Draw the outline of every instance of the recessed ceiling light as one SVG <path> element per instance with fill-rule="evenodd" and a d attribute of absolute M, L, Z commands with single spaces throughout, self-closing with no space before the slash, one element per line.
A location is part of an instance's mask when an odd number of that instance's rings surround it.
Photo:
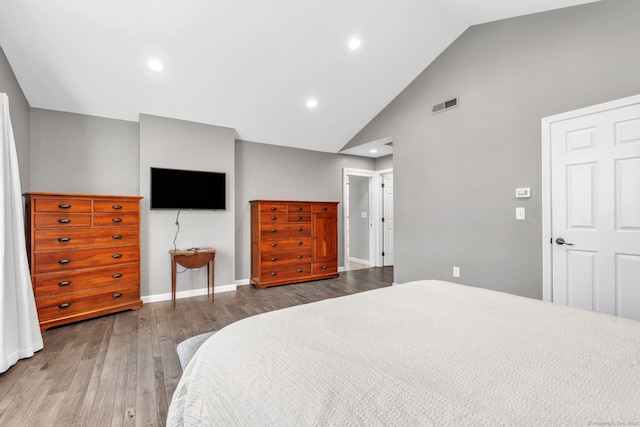
<path fill-rule="evenodd" d="M 379 151 L 376 149 L 370 149 L 369 152 L 372 153 L 376 153 Z"/>
<path fill-rule="evenodd" d="M 354 51 L 359 49 L 361 45 L 361 40 L 358 38 L 353 38 L 349 41 L 348 45 L 349 49 Z"/>
<path fill-rule="evenodd" d="M 307 100 L 306 104 L 308 108 L 312 109 L 316 107 L 318 103 L 318 102 L 315 98 L 311 98 Z"/>
<path fill-rule="evenodd" d="M 163 63 L 159 60 L 154 58 L 154 59 L 149 60 L 148 65 L 149 68 L 154 71 L 159 72 L 163 70 L 165 68 L 164 67 Z"/>

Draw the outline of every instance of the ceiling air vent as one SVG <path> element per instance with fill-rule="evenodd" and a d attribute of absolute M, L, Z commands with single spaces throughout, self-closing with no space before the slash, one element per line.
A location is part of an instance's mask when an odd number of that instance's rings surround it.
<path fill-rule="evenodd" d="M 433 106 L 432 111 L 435 114 L 458 106 L 458 97 L 455 97 L 440 103 Z"/>

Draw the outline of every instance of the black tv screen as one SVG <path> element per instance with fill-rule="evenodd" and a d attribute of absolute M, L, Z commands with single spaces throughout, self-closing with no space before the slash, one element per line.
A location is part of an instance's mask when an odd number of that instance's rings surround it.
<path fill-rule="evenodd" d="M 151 167 L 151 195 L 150 199 L 151 209 L 174 209 L 197 210 L 226 210 L 226 174 L 217 172 L 169 169 Z"/>

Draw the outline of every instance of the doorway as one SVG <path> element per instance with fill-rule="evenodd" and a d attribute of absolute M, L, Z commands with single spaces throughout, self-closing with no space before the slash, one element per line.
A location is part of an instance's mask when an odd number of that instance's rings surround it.
<path fill-rule="evenodd" d="M 543 296 L 544 300 L 581 308 L 640 320 L 640 159 L 640 95 L 550 117 L 543 119 Z"/>
<path fill-rule="evenodd" d="M 384 179 L 390 180 L 392 189 L 392 168 L 379 171 L 343 168 L 343 206 L 344 266 L 345 270 L 393 265 L 393 258 L 388 258 L 386 263 L 382 252 L 393 254 L 393 220 L 388 224 L 391 224 L 391 237 L 387 237 L 387 245 L 389 249 L 385 249 L 384 236 L 384 229 L 382 223 L 385 199 L 382 184 Z M 393 219 L 392 209 L 393 205 L 392 192 L 391 197 L 387 197 L 387 209 L 391 208 L 391 218 Z"/>

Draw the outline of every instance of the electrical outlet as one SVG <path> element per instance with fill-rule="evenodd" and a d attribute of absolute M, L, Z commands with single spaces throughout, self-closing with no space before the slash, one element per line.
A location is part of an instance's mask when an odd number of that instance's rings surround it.
<path fill-rule="evenodd" d="M 516 219 L 519 220 L 525 220 L 525 208 L 523 207 L 517 207 L 516 210 Z"/>
<path fill-rule="evenodd" d="M 455 277 L 459 278 L 460 276 L 460 267 L 456 266 L 453 266 L 453 277 Z"/>

